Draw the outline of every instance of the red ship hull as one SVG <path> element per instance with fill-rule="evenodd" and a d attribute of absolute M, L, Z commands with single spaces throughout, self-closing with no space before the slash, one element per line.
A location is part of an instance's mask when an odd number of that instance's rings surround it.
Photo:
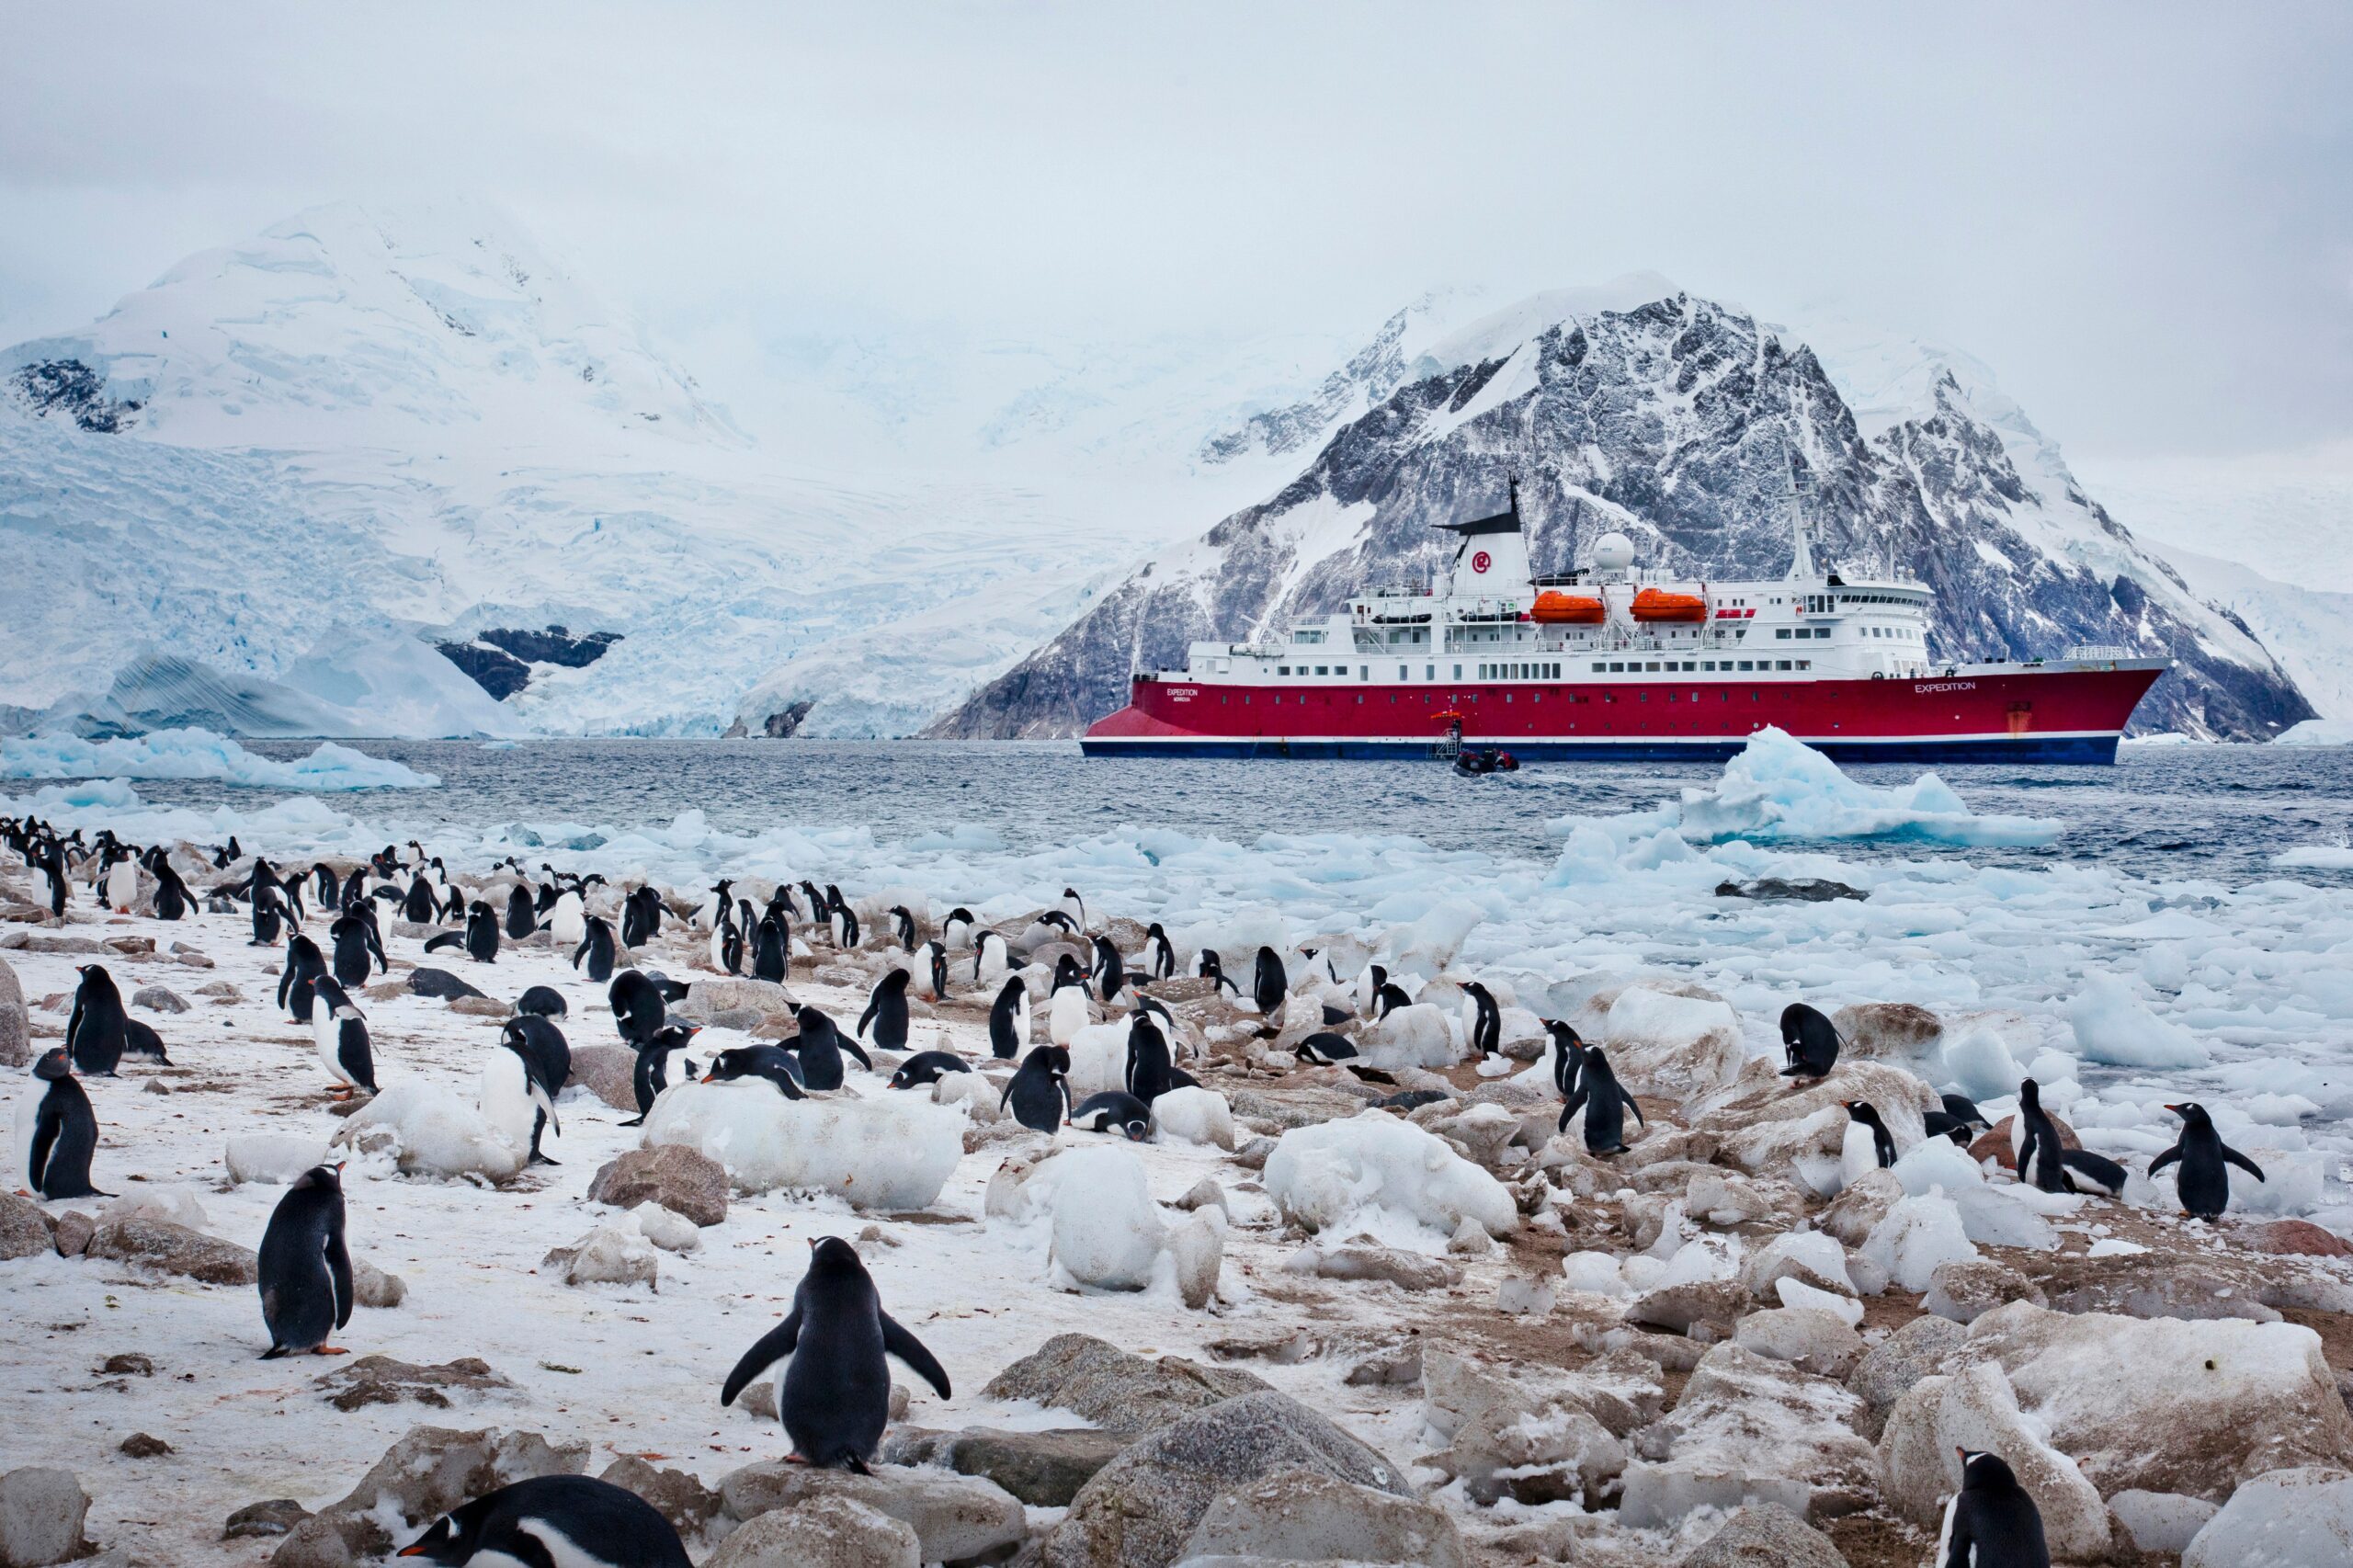
<path fill-rule="evenodd" d="M 1139 675 L 1128 707 L 1093 725 L 1081 743 L 1088 756 L 1359 757 L 1426 756 L 1460 714 L 1465 745 L 1498 746 L 1524 759 L 1707 760 L 1730 756 L 1756 731 L 1774 726 L 1842 761 L 2113 763 L 2119 738 L 2136 704 L 2164 669 L 2154 660 L 2145 666 L 1982 666 L 1924 677 L 1789 682 L 1702 676 L 1640 683 L 1500 682 L 1466 684 L 1253 686 Z"/>

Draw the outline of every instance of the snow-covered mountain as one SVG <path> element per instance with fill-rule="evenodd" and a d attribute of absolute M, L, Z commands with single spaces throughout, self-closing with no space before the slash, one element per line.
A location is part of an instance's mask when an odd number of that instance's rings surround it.
<path fill-rule="evenodd" d="M 1802 506 L 1823 562 L 1903 562 L 1938 591 L 1932 650 L 1939 657 L 2033 656 L 2085 642 L 2129 645 L 2178 661 L 2138 711 L 2136 729 L 2262 739 L 2312 713 L 2292 681 L 2240 620 L 2200 597 L 2081 491 L 2056 449 L 1972 360 L 1896 342 L 1851 344 L 1848 361 L 1868 429 L 1813 350 L 1726 306 L 1674 291 L 1643 301 L 1545 294 L 1493 313 L 1402 361 L 1385 394 L 1320 443 L 1311 461 L 1275 494 L 1145 562 L 1061 634 L 933 726 L 952 735 L 1068 735 L 1123 702 L 1131 667 L 1180 667 L 1192 640 L 1245 638 L 1296 614 L 1326 609 L 1377 581 L 1416 581 L 1441 562 L 1446 541 L 1429 525 L 1495 506 L 1516 473 L 1540 569 L 1567 567 L 1605 530 L 1631 534 L 1643 562 L 1699 577 L 1776 576 L 1789 562 L 1791 505 Z M 1400 358 L 1376 341 L 1363 385 L 1375 394 Z"/>

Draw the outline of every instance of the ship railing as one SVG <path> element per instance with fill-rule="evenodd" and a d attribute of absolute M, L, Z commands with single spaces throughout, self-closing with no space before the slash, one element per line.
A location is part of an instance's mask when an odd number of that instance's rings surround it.
<path fill-rule="evenodd" d="M 2131 649 L 2118 644 L 2079 644 L 2068 647 L 2062 655 L 2066 661 L 2090 663 L 2110 663 L 2131 659 L 2137 656 Z"/>

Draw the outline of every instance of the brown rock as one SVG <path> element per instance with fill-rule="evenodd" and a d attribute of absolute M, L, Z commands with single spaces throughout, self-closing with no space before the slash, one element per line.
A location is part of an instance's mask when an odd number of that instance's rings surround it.
<path fill-rule="evenodd" d="M 91 1216 L 77 1210 L 69 1210 L 55 1221 L 54 1244 L 59 1256 L 78 1256 L 85 1253 L 95 1232 L 96 1222 Z"/>
<path fill-rule="evenodd" d="M 1134 1437 L 1156 1431 L 1185 1415 L 1222 1401 L 1270 1387 L 1260 1379 L 1237 1369 L 1205 1367 L 1174 1356 L 1152 1359 L 1124 1352 L 1099 1339 L 1075 1333 L 1049 1338 L 1037 1351 L 1004 1369 L 983 1390 L 992 1399 L 1027 1399 L 1075 1413 L 1106 1430 Z"/>
<path fill-rule="evenodd" d="M 582 1085 L 609 1107 L 630 1112 L 636 1111 L 633 1074 L 635 1066 L 635 1052 L 624 1047 L 597 1045 L 574 1047 L 571 1057 L 571 1083 Z"/>
<path fill-rule="evenodd" d="M 463 1358 L 438 1365 L 415 1365 L 381 1355 L 366 1355 L 315 1380 L 315 1386 L 327 1393 L 330 1405 L 347 1413 L 370 1405 L 411 1402 L 434 1408 L 449 1408 L 449 1390 L 483 1394 L 513 1392 L 515 1386 L 477 1358 Z"/>
<path fill-rule="evenodd" d="M 285 1536 L 312 1515 L 294 1499 L 274 1499 L 249 1505 L 233 1513 L 225 1522 L 222 1539 L 228 1540 Z"/>
<path fill-rule="evenodd" d="M 449 1009 L 455 1013 L 503 1020 L 511 1015 L 512 1010 L 508 1004 L 487 995 L 457 996 L 448 1003 Z"/>
<path fill-rule="evenodd" d="M 2317 1225 L 2305 1221 L 2286 1218 L 2262 1226 L 2249 1241 L 2249 1245 L 2264 1253 L 2287 1256 L 2353 1256 L 2353 1244 Z"/>
<path fill-rule="evenodd" d="M 137 1432 L 124 1439 L 118 1450 L 129 1457 L 138 1459 L 158 1457 L 173 1453 L 175 1449 L 170 1444 L 143 1432 Z"/>
<path fill-rule="evenodd" d="M 86 1255 L 146 1267 L 218 1285 L 252 1286 L 257 1281 L 257 1263 L 254 1251 L 170 1221 L 142 1216 L 106 1221 L 97 1225 L 85 1249 Z"/>
<path fill-rule="evenodd" d="M 630 1150 L 598 1170 L 588 1189 L 589 1199 L 627 1210 L 649 1199 L 707 1228 L 725 1221 L 728 1208 L 728 1183 L 724 1166 L 684 1145 L 667 1144 L 652 1149 Z"/>
<path fill-rule="evenodd" d="M 658 1510 L 682 1535 L 690 1537 L 703 1529 L 722 1510 L 722 1496 L 688 1472 L 672 1469 L 660 1469 L 634 1455 L 623 1455 L 606 1469 L 599 1479 L 634 1494 Z"/>
<path fill-rule="evenodd" d="M 0 1260 L 35 1256 L 54 1249 L 53 1223 L 38 1203 L 11 1192 L 0 1191 Z"/>

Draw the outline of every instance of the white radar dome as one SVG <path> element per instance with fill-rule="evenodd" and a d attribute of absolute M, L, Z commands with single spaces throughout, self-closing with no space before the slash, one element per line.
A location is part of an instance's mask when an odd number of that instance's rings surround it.
<path fill-rule="evenodd" d="M 1596 568 L 1607 571 L 1623 571 L 1632 566 L 1635 553 L 1632 541 L 1621 532 L 1612 531 L 1600 536 L 1593 547 L 1593 563 Z"/>

